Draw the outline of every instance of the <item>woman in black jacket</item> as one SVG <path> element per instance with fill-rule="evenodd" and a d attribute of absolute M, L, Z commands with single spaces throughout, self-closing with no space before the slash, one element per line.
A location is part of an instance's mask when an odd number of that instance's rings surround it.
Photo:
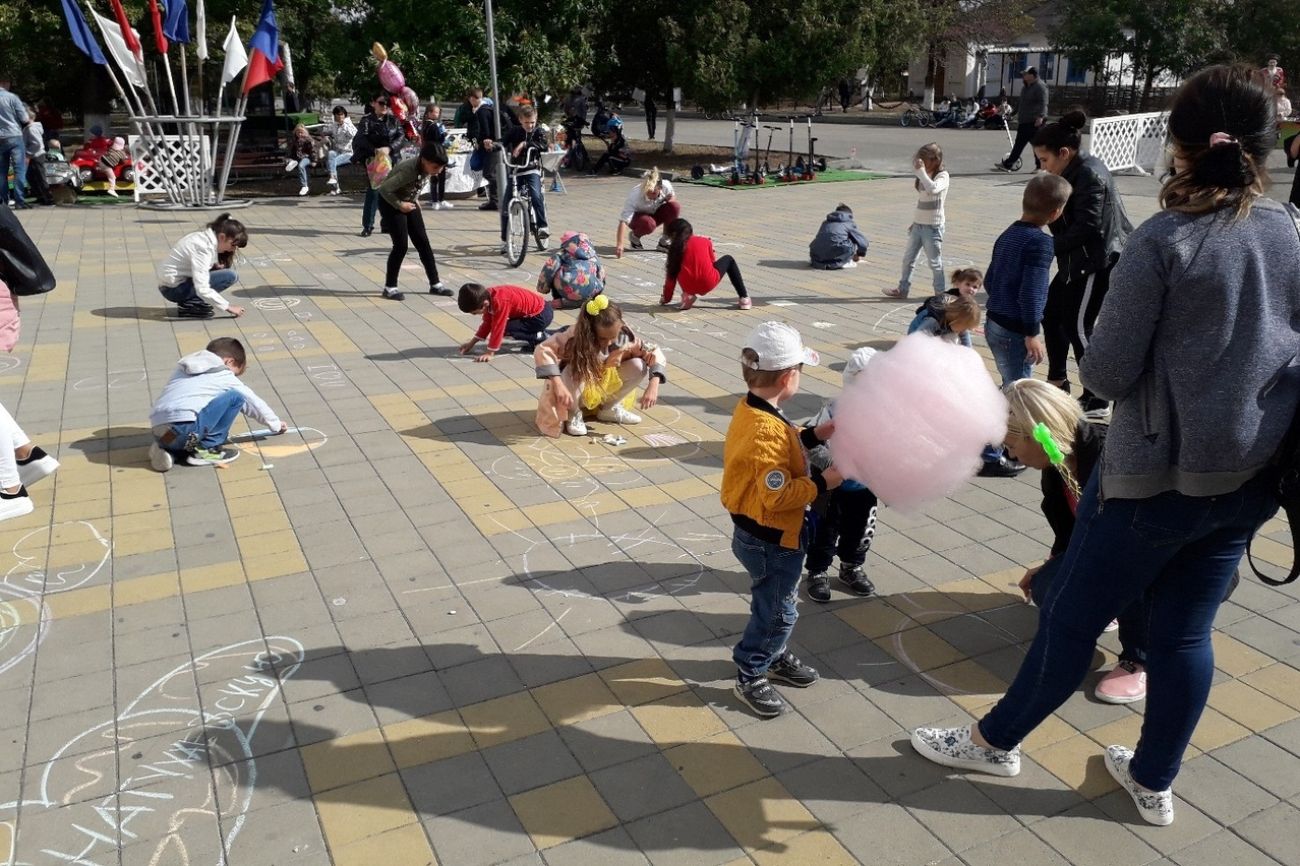
<path fill-rule="evenodd" d="M 1010 407 L 1006 445 L 1010 456 L 1029 467 L 1041 470 L 1042 511 L 1055 535 L 1048 560 L 1040 566 L 1027 570 L 1019 585 L 1026 598 L 1041 608 L 1073 533 L 1079 497 L 1101 459 L 1107 426 L 1086 421 L 1079 404 L 1058 388 L 1039 380 L 1023 379 L 1012 383 L 1005 391 Z M 1146 661 L 1145 606 L 1139 602 L 1126 609 L 1117 619 L 1121 651 L 1117 665 L 1097 684 L 1094 694 L 1100 701 L 1122 705 L 1142 700 L 1146 694 Z M 1062 453 L 1064 459 L 1055 466 L 1033 434 L 1037 424 L 1042 424 Z"/>
<path fill-rule="evenodd" d="M 395 118 L 389 113 L 389 96 L 381 94 L 372 101 L 369 111 L 362 118 L 352 145 L 354 158 L 367 164 L 367 173 L 369 177 L 369 162 L 385 152 L 395 164 L 405 139 L 403 131 Z M 376 184 L 368 184 L 366 191 L 363 208 L 361 237 L 367 237 L 372 234 L 380 198 Z"/>
<path fill-rule="evenodd" d="M 1081 135 L 1088 118 L 1082 111 L 1072 110 L 1056 122 L 1044 125 L 1033 138 L 1033 149 L 1044 170 L 1065 178 L 1073 188 L 1062 216 L 1048 226 L 1053 236 L 1058 269 L 1050 287 L 1043 323 L 1048 360 L 1048 381 L 1069 392 L 1069 385 L 1066 365 L 1072 345 L 1077 363 L 1082 360 L 1094 324 L 1109 286 L 1110 274 L 1133 228 L 1110 172 L 1098 157 L 1080 154 Z M 1107 420 L 1110 405 L 1085 390 L 1079 401 L 1092 420 Z"/>

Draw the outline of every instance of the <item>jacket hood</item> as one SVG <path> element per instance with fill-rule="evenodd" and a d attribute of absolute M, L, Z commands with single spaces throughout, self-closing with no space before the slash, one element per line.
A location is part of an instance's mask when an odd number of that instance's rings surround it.
<path fill-rule="evenodd" d="M 827 214 L 825 220 L 831 222 L 853 222 L 854 218 L 853 214 L 849 212 L 840 211 L 836 210 Z"/>
<path fill-rule="evenodd" d="M 182 357 L 178 362 L 178 370 L 189 375 L 199 375 L 227 369 L 223 358 L 207 350 L 202 350 Z"/>
<path fill-rule="evenodd" d="M 846 363 L 842 373 L 842 379 L 845 386 L 849 385 L 858 374 L 862 372 L 877 353 L 876 349 L 869 347 L 860 347 L 851 354 Z"/>
<path fill-rule="evenodd" d="M 578 233 L 564 241 L 562 248 L 565 254 L 575 259 L 584 260 L 595 260 L 597 255 L 586 234 Z"/>

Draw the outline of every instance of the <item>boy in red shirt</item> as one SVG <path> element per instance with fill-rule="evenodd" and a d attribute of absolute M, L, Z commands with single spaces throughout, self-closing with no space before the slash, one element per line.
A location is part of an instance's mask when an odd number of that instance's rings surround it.
<path fill-rule="evenodd" d="M 529 352 L 548 337 L 546 331 L 553 319 L 553 309 L 544 296 L 533 290 L 518 285 L 503 285 L 488 287 L 475 283 L 466 283 L 459 290 L 458 305 L 461 312 L 483 316 L 483 320 L 474 337 L 459 347 L 461 354 L 468 354 L 480 340 L 487 340 L 487 350 L 476 357 L 476 362 L 489 362 L 500 348 L 505 335 L 524 342 Z"/>
<path fill-rule="evenodd" d="M 672 302 L 675 286 L 680 283 L 683 293 L 680 309 L 687 310 L 693 306 L 697 297 L 708 293 L 719 285 L 724 274 L 729 278 L 738 296 L 738 309 L 749 310 L 752 305 L 737 263 L 731 256 L 715 257 L 711 239 L 704 236 L 695 236 L 690 222 L 679 218 L 669 225 L 664 234 L 672 238 L 668 251 L 665 282 L 660 305 L 668 305 Z"/>

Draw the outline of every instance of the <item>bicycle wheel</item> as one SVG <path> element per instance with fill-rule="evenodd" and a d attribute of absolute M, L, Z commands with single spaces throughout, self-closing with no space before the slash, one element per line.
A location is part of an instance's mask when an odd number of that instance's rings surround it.
<path fill-rule="evenodd" d="M 900 115 L 899 122 L 902 127 L 909 127 L 913 119 L 911 112 L 906 112 Z"/>
<path fill-rule="evenodd" d="M 521 266 L 526 256 L 528 244 L 529 232 L 528 206 L 521 196 L 517 195 L 512 197 L 508 207 L 507 220 L 506 257 L 509 268 Z"/>

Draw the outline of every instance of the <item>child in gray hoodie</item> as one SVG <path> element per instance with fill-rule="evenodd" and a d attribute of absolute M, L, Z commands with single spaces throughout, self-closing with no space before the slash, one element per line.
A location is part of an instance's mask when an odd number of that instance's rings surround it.
<path fill-rule="evenodd" d="M 854 221 L 851 208 L 846 204 L 839 204 L 836 209 L 827 215 L 814 239 L 809 245 L 811 266 L 818 269 L 840 269 L 856 267 L 859 260 L 867 255 L 869 242 Z"/>
<path fill-rule="evenodd" d="M 183 357 L 152 410 L 150 420 L 154 441 L 149 451 L 151 465 L 159 472 L 169 471 L 177 458 L 190 466 L 215 466 L 231 462 L 238 457 L 239 450 L 224 447 L 235 418 L 241 413 L 255 418 L 277 434 L 285 433 L 287 425 L 279 419 L 269 405 L 238 379 L 246 370 L 246 352 L 241 342 L 233 338 L 216 338 L 203 350 Z"/>

